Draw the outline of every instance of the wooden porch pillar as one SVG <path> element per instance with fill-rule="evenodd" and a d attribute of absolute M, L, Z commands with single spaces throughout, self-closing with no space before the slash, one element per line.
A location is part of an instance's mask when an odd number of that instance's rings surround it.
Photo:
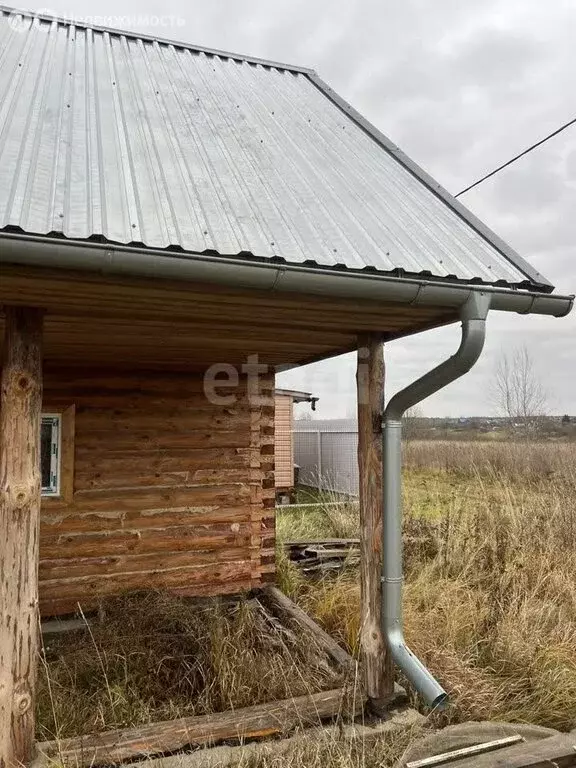
<path fill-rule="evenodd" d="M 380 622 L 381 610 L 382 507 L 382 427 L 381 422 L 384 392 L 384 360 L 383 345 L 375 335 L 359 337 L 357 377 L 358 421 L 358 453 L 359 475 L 361 574 L 361 654 L 365 688 L 371 708 L 381 713 L 394 694 L 393 665 L 386 648 Z"/>
<path fill-rule="evenodd" d="M 42 392 L 41 350 L 42 334 L 42 311 L 34 308 L 8 307 L 6 311 L 6 324 L 1 382 L 0 421 L 0 768 L 11 768 L 27 764 L 34 755 L 34 707 L 37 661 L 39 647 L 38 594 L 39 527 L 41 492 L 40 455 L 40 431 Z"/>

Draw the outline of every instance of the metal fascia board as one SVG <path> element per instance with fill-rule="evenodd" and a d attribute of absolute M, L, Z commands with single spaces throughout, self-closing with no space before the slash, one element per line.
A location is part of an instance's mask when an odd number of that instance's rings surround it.
<path fill-rule="evenodd" d="M 432 192 L 446 203 L 461 218 L 465 221 L 482 237 L 495 248 L 514 266 L 525 274 L 536 287 L 545 292 L 550 292 L 554 290 L 554 286 L 527 262 L 512 248 L 505 242 L 417 164 L 413 161 L 397 146 L 393 142 L 341 97 L 324 81 L 314 72 L 309 72 L 308 76 L 312 83 L 328 98 L 342 110 L 378 143 L 392 155 L 411 173 L 417 178 Z"/>
<path fill-rule="evenodd" d="M 315 73 L 313 69 L 260 58 L 174 40 L 141 33 L 76 21 L 73 17 L 67 18 L 35 11 L 23 10 L 0 4 L 0 11 L 12 15 L 19 15 L 25 17 L 36 18 L 42 21 L 62 24 L 128 38 L 169 45 L 179 48 L 232 60 L 245 62 L 288 71 L 310 75 Z"/>

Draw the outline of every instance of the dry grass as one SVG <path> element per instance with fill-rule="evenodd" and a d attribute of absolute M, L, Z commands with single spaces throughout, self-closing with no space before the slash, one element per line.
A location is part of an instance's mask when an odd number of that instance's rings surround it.
<path fill-rule="evenodd" d="M 439 470 L 453 473 L 457 472 L 466 475 L 473 469 L 477 472 L 508 480 L 538 480 L 549 478 L 574 481 L 576 470 L 576 443 L 553 440 L 539 442 L 478 440 L 469 442 L 440 440 L 429 441 L 413 440 L 405 443 L 404 458 L 407 468 L 423 470 Z"/>
<path fill-rule="evenodd" d="M 342 684 L 341 676 L 319 654 L 316 644 L 301 631 L 296 633 L 274 621 L 268 621 L 255 600 L 193 602 L 158 593 L 145 593 L 107 601 L 103 606 L 104 615 L 90 624 L 90 631 L 81 630 L 47 640 L 39 683 L 38 702 L 38 739 L 47 740 L 186 716 L 207 714 L 334 688 Z"/>
<path fill-rule="evenodd" d="M 369 739 L 352 739 L 344 737 L 335 739 L 331 736 L 320 736 L 309 743 L 304 743 L 279 754 L 254 758 L 241 758 L 232 768 L 385 768 L 394 764 L 401 756 L 409 744 L 422 733 L 420 729 L 412 727 L 397 730 Z"/>
<path fill-rule="evenodd" d="M 418 466 L 424 463 L 423 450 L 429 450 L 428 464 L 436 470 L 407 470 L 405 486 L 405 537 L 407 541 L 406 632 L 410 644 L 451 692 L 453 705 L 439 722 L 493 719 L 528 722 L 563 729 L 576 727 L 576 446 L 569 444 L 557 458 L 548 446 L 511 446 L 512 458 L 502 461 L 502 445 L 457 444 L 455 453 L 448 453 L 445 444 L 418 445 Z M 310 612 L 352 651 L 357 652 L 359 591 L 356 573 L 350 573 L 311 587 L 293 576 L 284 583 Z M 336 534 L 326 523 L 327 515 L 317 514 L 317 537 Z M 350 522 L 357 521 L 357 511 L 352 511 Z M 495 462 L 491 464 L 489 451 L 494 449 Z M 291 523 L 281 521 L 281 532 Z M 448 462 L 454 456 L 454 469 Z"/>

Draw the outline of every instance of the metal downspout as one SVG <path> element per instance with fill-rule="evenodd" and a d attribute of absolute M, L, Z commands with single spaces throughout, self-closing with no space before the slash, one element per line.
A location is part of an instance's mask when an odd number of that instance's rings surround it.
<path fill-rule="evenodd" d="M 383 502 L 382 625 L 388 648 L 394 662 L 403 672 L 427 704 L 433 708 L 441 708 L 447 704 L 448 695 L 425 667 L 407 646 L 404 640 L 402 618 L 402 589 L 403 577 L 402 554 L 401 453 L 402 417 L 407 410 L 468 372 L 478 359 L 483 349 L 486 331 L 486 319 L 490 305 L 489 293 L 474 292 L 461 309 L 462 335 L 460 346 L 454 355 L 395 395 L 390 401 L 383 414 L 383 461 L 384 465 Z"/>

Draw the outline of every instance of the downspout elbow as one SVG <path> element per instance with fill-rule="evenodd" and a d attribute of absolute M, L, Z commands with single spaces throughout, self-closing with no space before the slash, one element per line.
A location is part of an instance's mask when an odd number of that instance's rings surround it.
<path fill-rule="evenodd" d="M 486 327 L 486 318 L 490 307 L 491 297 L 485 292 L 472 293 L 461 309 L 462 335 L 460 346 L 454 355 L 396 394 L 390 401 L 384 412 L 384 425 L 393 421 L 400 421 L 407 410 L 462 376 L 472 368 L 478 359 L 484 346 Z"/>
<path fill-rule="evenodd" d="M 446 692 L 417 657 L 406 644 L 403 633 L 398 621 L 385 618 L 385 634 L 389 651 L 396 666 L 401 669 L 430 709 L 438 711 L 444 709 L 449 702 L 449 697 Z"/>

